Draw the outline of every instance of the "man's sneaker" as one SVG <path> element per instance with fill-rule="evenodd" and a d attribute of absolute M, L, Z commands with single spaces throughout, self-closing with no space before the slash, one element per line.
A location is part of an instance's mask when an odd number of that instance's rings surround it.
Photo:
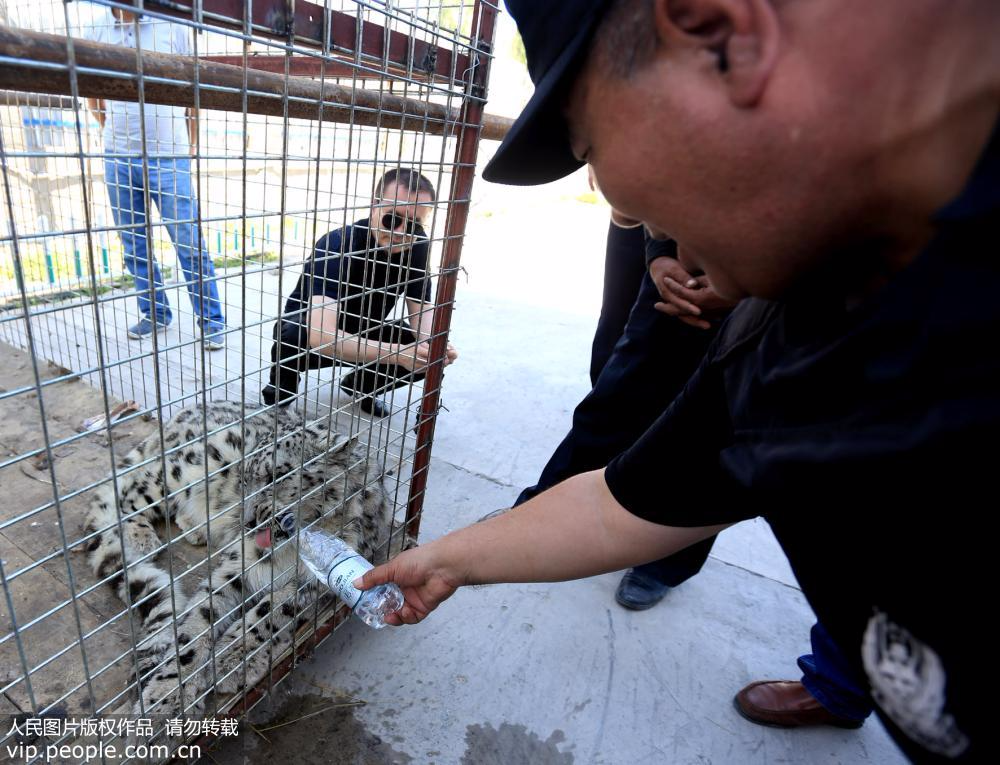
<path fill-rule="evenodd" d="M 342 390 L 347 396 L 355 396 L 355 390 L 354 388 L 355 382 L 354 378 L 355 376 L 353 371 L 346 374 L 340 379 L 340 386 Z"/>
<path fill-rule="evenodd" d="M 366 396 L 360 400 L 360 407 L 363 412 L 375 418 L 383 418 L 389 415 L 389 409 L 377 398 L 373 396 Z"/>
<path fill-rule="evenodd" d="M 384 418 L 390 414 L 389 408 L 380 400 L 374 396 L 370 395 L 366 395 L 361 398 L 359 402 L 361 410 L 370 416 L 377 418 Z M 353 397 L 358 394 L 354 388 L 355 382 L 354 372 L 350 372 L 342 377 L 340 383 L 341 390 L 346 394 Z"/>
<path fill-rule="evenodd" d="M 221 329 L 207 334 L 203 334 L 203 342 L 206 350 L 211 351 L 219 350 L 225 348 L 225 334 Z"/>
<path fill-rule="evenodd" d="M 128 328 L 127 335 L 130 339 L 143 339 L 152 336 L 154 329 L 154 325 L 152 320 L 148 318 L 143 318 L 136 324 Z M 163 332 L 167 329 L 168 323 L 157 321 L 155 327 L 155 332 Z"/>
<path fill-rule="evenodd" d="M 630 610 L 640 611 L 653 607 L 665 597 L 671 587 L 663 582 L 659 578 L 644 567 L 637 567 L 629 570 L 623 577 L 615 593 L 615 599 L 618 604 Z"/>

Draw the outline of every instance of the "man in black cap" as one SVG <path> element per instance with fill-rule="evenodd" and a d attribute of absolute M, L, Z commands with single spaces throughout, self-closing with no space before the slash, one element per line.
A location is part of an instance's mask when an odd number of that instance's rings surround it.
<path fill-rule="evenodd" d="M 391 580 L 402 586 L 407 601 L 392 623 L 417 623 L 461 584 L 565 580 L 663 557 L 756 513 L 768 519 L 821 623 L 868 688 L 882 722 L 907 755 L 920 761 L 979 762 L 989 757 L 991 734 L 978 641 L 989 634 L 990 611 L 974 592 L 987 550 L 981 504 L 993 493 L 994 447 L 1000 431 L 1000 142 L 1000 46 L 994 45 L 1000 5 L 988 0 L 620 0 L 604 2 L 540 2 L 510 3 L 524 40 L 536 92 L 487 171 L 487 179 L 516 183 L 545 183 L 589 161 L 609 203 L 660 236 L 677 240 L 681 265 L 702 271 L 720 296 L 742 298 L 683 392 L 650 430 L 606 467 L 569 479 L 510 512 L 433 541 L 365 574 L 363 588 Z"/>

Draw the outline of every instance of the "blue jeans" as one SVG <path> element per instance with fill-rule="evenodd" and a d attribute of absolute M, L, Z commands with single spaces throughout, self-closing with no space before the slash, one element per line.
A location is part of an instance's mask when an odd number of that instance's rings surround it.
<path fill-rule="evenodd" d="M 873 708 L 865 683 L 858 678 L 854 669 L 848 664 L 843 655 L 823 626 L 817 622 L 811 629 L 811 645 L 813 653 L 799 657 L 798 664 L 803 673 L 802 683 L 811 694 L 830 712 L 841 717 L 859 721 L 868 718 Z"/>
<path fill-rule="evenodd" d="M 192 187 L 190 159 L 159 158 L 151 156 L 148 160 L 149 194 L 156 205 L 176 251 L 194 309 L 205 332 L 223 330 L 225 322 L 218 293 L 213 266 L 197 224 L 198 208 Z M 105 175 L 113 215 L 123 244 L 125 266 L 134 277 L 140 312 L 148 319 L 151 315 L 150 288 L 150 269 L 152 273 L 153 296 L 157 323 L 168 324 L 173 318 L 158 266 L 149 249 L 146 233 L 146 213 L 143 183 L 142 159 L 138 157 L 105 159 Z"/>

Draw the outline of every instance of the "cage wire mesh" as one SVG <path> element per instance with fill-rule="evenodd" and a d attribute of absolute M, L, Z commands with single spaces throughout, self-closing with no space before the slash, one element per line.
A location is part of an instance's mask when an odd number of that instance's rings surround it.
<path fill-rule="evenodd" d="M 483 113 L 496 4 L 469 0 L 344 1 L 204 0 L 196 3 L 0 0 L 0 147 L 3 189 L 0 237 L 0 484 L 4 491 L 0 514 L 0 715 L 44 720 L 44 730 L 4 729 L 3 742 L 47 744 L 134 739 L 173 747 L 191 737 L 178 718 L 244 713 L 345 617 L 331 596 L 313 584 L 294 554 L 299 529 L 319 524 L 381 561 L 416 537 L 445 360 L 454 288 L 479 139 L 501 137 L 503 124 Z M 297 524 L 289 537 L 277 522 L 290 514 Z"/>

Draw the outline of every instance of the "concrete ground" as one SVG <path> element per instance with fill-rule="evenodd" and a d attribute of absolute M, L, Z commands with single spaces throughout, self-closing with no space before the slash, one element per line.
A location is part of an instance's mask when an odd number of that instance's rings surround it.
<path fill-rule="evenodd" d="M 264 763 L 276 756 L 303 763 L 461 763 L 465 765 L 604 763 L 895 763 L 904 761 L 876 720 L 859 729 L 779 730 L 752 725 L 738 715 L 730 702 L 734 693 L 753 679 L 799 677 L 794 658 L 807 651 L 812 615 L 766 523 L 750 521 L 723 533 L 703 571 L 648 613 L 627 612 L 612 601 L 618 574 L 564 584 L 491 586 L 461 590 L 421 626 L 373 632 L 357 621 L 343 627 L 251 714 L 256 729 L 211 752 L 212 763 Z M 522 487 L 532 482 L 568 427 L 573 406 L 586 393 L 589 347 L 599 305 L 607 208 L 581 202 L 585 181 L 578 176 L 543 190 L 502 190 L 480 183 L 463 262 L 470 276 L 460 284 L 452 338 L 462 356 L 447 373 L 421 534 L 427 541 L 511 503 Z M 540 245 L 525 248 L 525 233 Z"/>

